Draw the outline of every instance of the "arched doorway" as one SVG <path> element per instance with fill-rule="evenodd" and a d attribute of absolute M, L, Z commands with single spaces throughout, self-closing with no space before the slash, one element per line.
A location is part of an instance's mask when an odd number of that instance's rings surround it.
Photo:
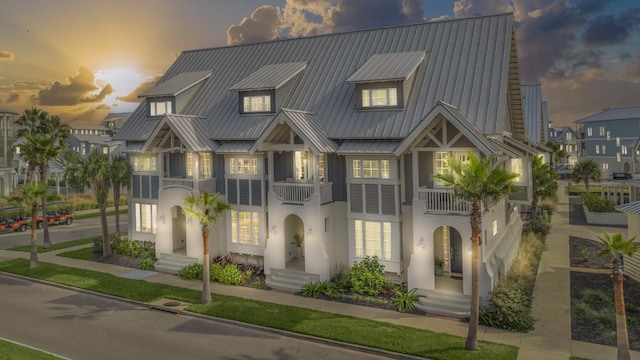
<path fill-rule="evenodd" d="M 285 249 L 286 269 L 292 270 L 305 271 L 305 254 L 304 239 L 305 233 L 304 228 L 304 224 L 301 218 L 292 214 L 285 219 Z"/>
<path fill-rule="evenodd" d="M 454 291 L 462 291 L 463 267 L 463 248 L 461 235 L 455 228 L 445 225 L 437 228 L 434 232 L 433 242 L 434 244 L 434 256 L 435 260 L 439 259 L 441 266 L 441 274 L 436 271 L 436 288 Z M 434 262 L 438 265 L 438 260 Z"/>
<path fill-rule="evenodd" d="M 186 218 L 180 206 L 174 206 L 171 208 L 172 222 L 172 230 L 173 248 L 173 252 L 179 254 L 186 255 Z"/>
<path fill-rule="evenodd" d="M 631 171 L 631 167 L 629 163 L 627 162 L 625 162 L 623 166 L 625 174 L 626 173 L 630 173 Z"/>

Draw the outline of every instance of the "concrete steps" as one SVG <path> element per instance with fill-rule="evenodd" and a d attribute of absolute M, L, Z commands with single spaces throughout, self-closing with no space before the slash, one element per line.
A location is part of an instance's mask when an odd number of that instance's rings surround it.
<path fill-rule="evenodd" d="M 154 265 L 155 270 L 161 272 L 172 274 L 177 274 L 179 270 L 194 263 L 198 262 L 197 258 L 188 257 L 184 255 L 174 254 L 160 254 L 158 261 Z"/>
<path fill-rule="evenodd" d="M 420 297 L 418 303 L 415 304 L 415 307 L 428 313 L 459 318 L 468 318 L 470 315 L 470 309 L 471 297 L 460 293 L 438 290 L 427 291 L 426 296 Z"/>
<path fill-rule="evenodd" d="M 320 280 L 319 275 L 305 273 L 301 271 L 281 269 L 271 269 L 270 274 L 266 277 L 265 282 L 266 285 L 274 289 L 295 293 L 300 292 L 303 286 L 308 283 L 318 281 Z"/>

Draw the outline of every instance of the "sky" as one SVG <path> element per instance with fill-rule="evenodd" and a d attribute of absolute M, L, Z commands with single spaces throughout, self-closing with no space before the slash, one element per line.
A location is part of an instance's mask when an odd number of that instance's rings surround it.
<path fill-rule="evenodd" d="M 84 0 L 3 0 L 0 4 L 0 108 L 20 113 L 31 106 L 42 109 L 70 124 L 98 124 L 109 112 L 132 112 L 139 101 L 136 95 L 151 87 L 175 60 L 181 51 L 272 40 L 279 38 L 296 37 L 509 12 L 514 12 L 522 84 L 542 84 L 542 97 L 548 102 L 550 120 L 554 126 L 573 126 L 574 121 L 608 108 L 640 105 L 640 3 L 636 0 L 284 0 L 115 0 L 104 1 Z"/>

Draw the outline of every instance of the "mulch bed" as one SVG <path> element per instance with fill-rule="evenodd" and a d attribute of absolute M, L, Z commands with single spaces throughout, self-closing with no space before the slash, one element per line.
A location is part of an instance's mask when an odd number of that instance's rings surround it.
<path fill-rule="evenodd" d="M 588 289 L 602 291 L 613 301 L 613 287 L 611 278 L 608 274 L 572 271 L 570 275 L 570 291 L 572 303 L 572 317 L 571 321 L 572 331 L 572 340 L 580 341 L 611 346 L 616 346 L 615 332 L 616 328 L 615 321 L 608 322 L 585 316 L 579 316 L 575 314 L 578 302 L 582 300 L 584 291 Z M 630 346 L 632 350 L 640 351 L 640 301 L 640 283 L 628 277 L 625 277 L 624 286 L 625 303 L 627 307 L 628 329 Z M 571 266 L 594 269 L 608 269 L 610 262 L 605 258 L 594 256 L 589 259 L 586 263 L 578 253 L 583 249 L 587 249 L 596 253 L 601 249 L 602 245 L 596 241 L 574 237 L 570 237 L 570 252 Z M 607 308 L 602 304 L 591 307 L 597 310 Z M 615 314 L 612 308 L 610 314 Z"/>
<path fill-rule="evenodd" d="M 138 269 L 140 264 L 143 260 L 143 258 L 136 258 L 128 256 L 113 254 L 107 257 L 103 257 L 101 252 L 99 253 L 94 252 L 92 256 L 92 261 L 127 267 Z"/>

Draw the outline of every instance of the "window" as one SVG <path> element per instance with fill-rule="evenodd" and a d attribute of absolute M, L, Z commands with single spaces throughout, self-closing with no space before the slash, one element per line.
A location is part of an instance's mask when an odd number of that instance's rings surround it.
<path fill-rule="evenodd" d="M 133 155 L 132 157 L 133 167 L 133 171 L 148 172 L 153 172 L 157 171 L 156 162 L 156 157 L 153 155 Z"/>
<path fill-rule="evenodd" d="M 229 170 L 230 174 L 244 174 L 257 175 L 258 171 L 257 170 L 257 159 L 248 159 L 234 158 L 230 158 L 230 168 Z"/>
<path fill-rule="evenodd" d="M 603 163 L 602 165 L 602 169 L 604 170 L 608 170 L 608 163 Z"/>
<path fill-rule="evenodd" d="M 193 153 L 189 152 L 188 151 L 185 155 L 186 169 L 186 176 L 189 177 L 193 177 L 193 166 L 194 168 L 193 159 Z"/>
<path fill-rule="evenodd" d="M 110 154 L 109 153 L 109 148 L 105 146 L 106 147 L 102 147 L 102 153 L 106 155 Z"/>
<path fill-rule="evenodd" d="M 572 140 L 572 135 L 571 133 L 567 133 L 566 135 L 566 139 L 568 140 Z"/>
<path fill-rule="evenodd" d="M 362 108 L 377 107 L 381 107 L 398 106 L 397 88 L 393 87 L 389 88 L 362 89 Z"/>
<path fill-rule="evenodd" d="M 353 176 L 356 178 L 364 177 L 365 178 L 375 178 L 390 179 L 390 165 L 389 160 L 353 160 Z"/>
<path fill-rule="evenodd" d="M 617 162 L 621 162 L 621 155 L 619 152 L 616 154 Z"/>
<path fill-rule="evenodd" d="M 150 101 L 149 111 L 149 115 L 152 116 L 159 116 L 172 113 L 172 101 L 170 100 L 166 100 L 164 101 Z"/>
<path fill-rule="evenodd" d="M 211 153 L 204 153 L 200 154 L 200 170 L 201 172 L 200 177 L 203 179 L 210 179 L 212 176 L 212 158 Z"/>
<path fill-rule="evenodd" d="M 593 135 L 592 128 L 590 127 L 588 128 L 587 129 L 587 136 L 591 137 L 592 135 L 593 137 L 592 133 Z"/>
<path fill-rule="evenodd" d="M 595 153 L 598 154 L 600 153 L 600 147 L 599 145 L 595 145 Z"/>
<path fill-rule="evenodd" d="M 606 134 L 607 140 L 610 140 L 611 135 L 610 137 L 610 131 L 607 131 Z"/>
<path fill-rule="evenodd" d="M 154 234 L 157 233 L 157 204 L 147 204 L 135 203 L 135 228 L 137 232 L 152 233 Z"/>
<path fill-rule="evenodd" d="M 623 155 L 627 155 L 628 153 L 627 146 L 622 146 L 621 149 L 621 151 Z"/>
<path fill-rule="evenodd" d="M 619 148 L 620 144 L 620 137 L 616 137 L 616 146 L 618 146 Z"/>
<path fill-rule="evenodd" d="M 494 219 L 492 223 L 492 233 L 494 237 L 498 232 L 498 223 L 497 219 Z"/>
<path fill-rule="evenodd" d="M 296 151 L 294 154 L 294 160 L 295 172 L 294 176 L 295 180 L 304 180 L 309 178 L 309 168 L 308 153 L 305 151 Z"/>
<path fill-rule="evenodd" d="M 606 145 L 603 144 L 602 147 L 602 154 L 606 154 Z"/>
<path fill-rule="evenodd" d="M 325 160 L 325 154 L 319 154 L 318 157 L 318 174 L 320 182 L 320 183 L 324 183 L 326 180 Z"/>
<path fill-rule="evenodd" d="M 518 182 L 522 181 L 522 177 L 523 165 L 522 158 L 513 158 L 515 159 L 511 159 L 511 172 L 514 173 L 518 174 L 518 177 L 514 178 L 514 182 Z"/>
<path fill-rule="evenodd" d="M 248 96 L 248 95 L 243 97 L 243 113 L 262 112 L 272 112 L 271 105 L 271 95 L 262 95 Z"/>
<path fill-rule="evenodd" d="M 232 243 L 236 243 L 248 245 L 259 245 L 259 232 L 260 228 L 259 217 L 259 213 L 257 212 L 239 211 L 231 210 L 231 239 Z"/>
<path fill-rule="evenodd" d="M 605 127 L 599 127 L 599 134 L 600 136 L 604 136 L 605 134 Z"/>
<path fill-rule="evenodd" d="M 383 260 L 391 260 L 391 222 L 385 222 L 367 221 L 361 220 L 354 220 L 355 252 L 356 257 L 375 256 Z"/>

